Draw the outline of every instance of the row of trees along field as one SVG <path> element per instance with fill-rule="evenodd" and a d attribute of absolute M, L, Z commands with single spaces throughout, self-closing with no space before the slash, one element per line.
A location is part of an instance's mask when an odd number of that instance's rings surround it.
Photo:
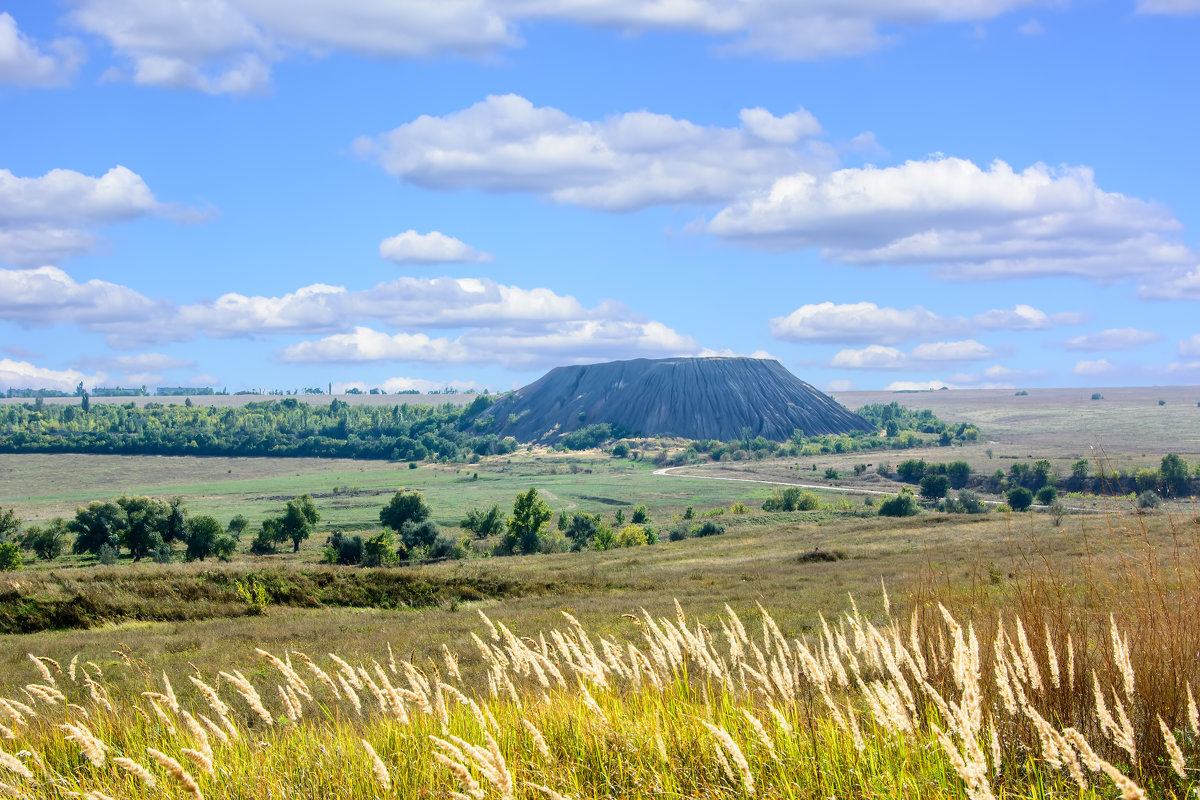
<path fill-rule="evenodd" d="M 657 543 L 646 506 L 635 506 L 627 524 L 622 509 L 615 512 L 611 524 L 599 514 L 560 512 L 556 529 L 549 526 L 554 513 L 532 487 L 515 498 L 510 514 L 495 505 L 487 509 L 472 509 L 458 526 L 470 532 L 481 546 L 472 545 L 471 537 L 445 535 L 431 517 L 430 507 L 421 492 L 399 489 L 379 512 L 380 531 L 370 537 L 333 530 L 323 552 L 326 563 L 380 566 L 427 559 L 462 558 L 475 552 L 501 556 L 586 549 L 602 550 Z M 245 516 L 237 515 L 225 526 L 212 515 L 190 515 L 180 498 L 166 499 L 123 495 L 113 500 L 90 502 L 68 520 L 61 518 L 23 528 L 12 509 L 0 514 L 0 570 L 20 569 L 26 550 L 45 560 L 55 560 L 69 548 L 76 555 L 93 555 L 100 564 L 113 564 L 123 557 L 136 562 L 146 558 L 165 564 L 181 556 L 188 561 L 216 558 L 225 562 L 242 549 L 243 537 L 251 528 Z M 290 545 L 294 553 L 313 533 L 321 515 L 308 494 L 288 500 L 281 513 L 263 520 L 245 549 L 250 555 L 271 555 Z M 724 533 L 724 526 L 710 521 L 694 523 L 690 512 L 670 530 L 670 539 Z"/>
<path fill-rule="evenodd" d="M 1200 461 L 1191 466 L 1177 454 L 1166 454 L 1157 468 L 1145 467 L 1127 471 L 1107 469 L 1101 461 L 1094 473 L 1087 458 L 1074 461 L 1070 475 L 1055 475 L 1050 460 L 1038 459 L 1031 464 L 1023 461 L 1013 463 L 1007 472 L 1000 467 L 990 474 L 978 474 L 963 460 L 946 463 L 928 463 L 922 459 L 908 459 L 900 463 L 893 474 L 889 465 L 881 464 L 877 469 L 878 473 L 920 486 L 921 496 L 931 501 L 945 498 L 951 489 L 974 489 L 994 494 L 1006 494 L 1014 510 L 1022 510 L 1035 502 L 1048 505 L 1058 498 L 1059 492 L 1117 495 L 1138 494 L 1143 506 L 1157 504 L 1152 498 L 1183 498 L 1200 494 Z"/>
<path fill-rule="evenodd" d="M 470 404 L 359 406 L 335 399 L 327 405 L 312 405 L 293 398 L 228 407 L 151 403 L 139 408 L 134 403 L 116 404 L 90 403 L 85 394 L 78 405 L 49 404 L 37 398 L 33 402 L 0 406 L 0 452 L 60 452 L 122 454 L 327 457 L 417 461 L 429 459 L 453 461 L 514 452 L 517 441 L 488 432 L 492 418 L 484 412 L 495 402 L 491 396 L 479 395 Z M 944 446 L 978 439 L 978 429 L 964 423 L 954 427 L 941 422 L 929 410 L 913 411 L 895 403 L 864 406 L 858 412 L 879 427 L 878 431 L 808 437 L 796 430 L 788 442 L 775 442 L 745 431 L 741 439 L 725 443 L 713 440 L 696 442 L 675 458 L 722 460 L 850 452 L 881 448 L 901 449 L 927 444 L 933 436 Z M 600 422 L 565 435 L 556 446 L 570 450 L 588 449 L 636 433 Z"/>

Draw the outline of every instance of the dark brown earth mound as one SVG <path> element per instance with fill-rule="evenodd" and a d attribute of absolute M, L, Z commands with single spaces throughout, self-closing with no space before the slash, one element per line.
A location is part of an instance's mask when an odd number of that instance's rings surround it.
<path fill-rule="evenodd" d="M 806 435 L 833 434 L 872 429 L 871 424 L 795 376 L 775 360 L 712 357 L 696 358 L 643 359 L 554 368 L 539 380 L 508 395 L 480 414 L 480 424 L 491 418 L 487 430 L 525 442 L 552 442 L 563 434 L 604 422 L 629 435 L 673 435 L 691 439 L 737 440 L 747 433 L 778 441 L 786 440 L 798 429 Z"/>

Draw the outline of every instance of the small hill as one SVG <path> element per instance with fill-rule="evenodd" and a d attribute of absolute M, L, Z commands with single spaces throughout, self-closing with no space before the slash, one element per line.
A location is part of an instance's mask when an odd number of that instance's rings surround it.
<path fill-rule="evenodd" d="M 871 424 L 798 378 L 775 360 L 712 357 L 696 358 L 641 359 L 555 368 L 538 380 L 510 394 L 479 414 L 475 421 L 489 432 L 527 442 L 552 442 L 557 437 L 593 424 L 606 423 L 631 435 L 672 435 L 693 439 L 715 439 L 726 441 L 741 437 L 747 429 L 751 435 L 783 442 L 798 428 L 808 435 L 871 431 Z"/>

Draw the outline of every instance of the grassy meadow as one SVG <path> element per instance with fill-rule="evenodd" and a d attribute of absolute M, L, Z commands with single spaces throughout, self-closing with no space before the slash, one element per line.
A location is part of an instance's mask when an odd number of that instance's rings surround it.
<path fill-rule="evenodd" d="M 922 515 L 904 520 L 865 516 L 867 492 L 898 488 L 868 471 L 861 479 L 825 480 L 824 468 L 911 457 L 1008 466 L 1004 456 L 1074 460 L 1092 444 L 1061 445 L 1057 409 L 1045 425 L 1009 426 L 967 447 L 713 464 L 656 476 L 654 465 L 595 453 L 520 452 L 465 466 L 326 460 L 36 455 L 0 456 L 0 504 L 29 522 L 73 513 L 76 505 L 125 493 L 184 498 L 190 513 L 264 520 L 296 494 L 311 493 L 323 518 L 300 552 L 213 562 L 95 566 L 89 558 L 66 556 L 0 577 L 4 614 L 76 626 L 0 637 L 0 793 L 30 797 L 497 797 L 1195 797 L 1200 757 L 1200 660 L 1200 511 L 1187 503 L 1139 514 L 1125 499 L 1104 500 L 1056 525 L 1048 514 Z M 469 508 L 501 504 L 534 485 L 552 509 L 612 514 L 647 504 L 652 526 L 663 531 L 690 506 L 727 526 L 724 534 L 624 549 L 448 561 L 405 568 L 369 569 L 321 564 L 323 543 L 331 530 L 377 531 L 379 509 L 400 486 L 422 490 L 439 525 L 453 530 Z M 1120 424 L 1145 429 L 1137 450 L 1100 447 L 1106 457 L 1149 465 L 1178 447 L 1132 399 Z M 843 485 L 850 492 L 820 491 L 821 511 L 765 513 L 759 510 L 773 485 L 713 478 Z M 265 607 L 240 596 L 238 586 L 266 588 Z M 738 501 L 752 513 L 729 513 Z"/>

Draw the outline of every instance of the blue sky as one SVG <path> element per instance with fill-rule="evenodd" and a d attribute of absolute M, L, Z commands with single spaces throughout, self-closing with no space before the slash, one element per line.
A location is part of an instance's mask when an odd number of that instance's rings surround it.
<path fill-rule="evenodd" d="M 223 388 L 513 388 L 562 363 L 704 354 L 769 355 L 820 389 L 1200 384 L 1200 168 L 1194 149 L 1200 122 L 1200 0 L 1114 2 L 722 0 L 449 0 L 397 3 L 374 0 L 27 0 L 0 6 L 0 388 L 202 384 Z"/>

